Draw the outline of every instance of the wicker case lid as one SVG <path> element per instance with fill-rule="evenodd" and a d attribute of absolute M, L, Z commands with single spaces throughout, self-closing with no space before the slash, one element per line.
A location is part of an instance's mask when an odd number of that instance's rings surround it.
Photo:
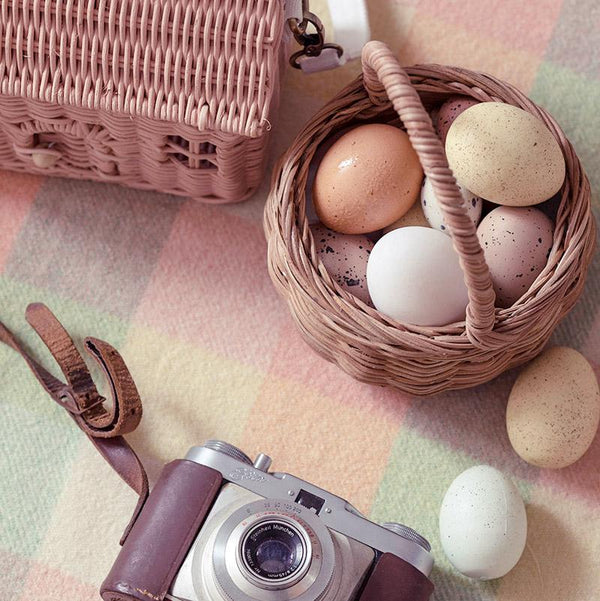
<path fill-rule="evenodd" d="M 269 127 L 268 117 L 277 84 L 280 47 L 284 21 L 282 0 L 15 0 L 2 3 L 0 10 L 0 92 L 4 95 L 17 96 L 66 106 L 121 113 L 189 125 L 202 130 L 258 137 Z"/>

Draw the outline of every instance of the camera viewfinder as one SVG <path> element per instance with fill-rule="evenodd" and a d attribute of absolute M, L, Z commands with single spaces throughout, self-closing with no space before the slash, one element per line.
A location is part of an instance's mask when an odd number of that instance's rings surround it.
<path fill-rule="evenodd" d="M 301 489 L 295 500 L 295 502 L 313 511 L 318 515 L 322 508 L 325 502 L 323 499 L 311 493 Z"/>

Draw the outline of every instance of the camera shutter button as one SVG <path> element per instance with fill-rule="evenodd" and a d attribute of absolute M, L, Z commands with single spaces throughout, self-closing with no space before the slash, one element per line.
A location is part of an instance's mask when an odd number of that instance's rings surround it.
<path fill-rule="evenodd" d="M 272 459 L 268 456 L 262 453 L 260 453 L 256 458 L 254 462 L 253 467 L 259 470 L 267 473 L 272 463 Z"/>

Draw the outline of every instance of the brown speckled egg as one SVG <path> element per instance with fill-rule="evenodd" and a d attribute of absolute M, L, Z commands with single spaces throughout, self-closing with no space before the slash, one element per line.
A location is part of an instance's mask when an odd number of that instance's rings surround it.
<path fill-rule="evenodd" d="M 367 304 L 371 304 L 366 278 L 366 273 L 368 258 L 374 244 L 365 235 L 348 235 L 337 233 L 319 224 L 311 227 L 318 255 L 330 276 L 344 289 Z"/>
<path fill-rule="evenodd" d="M 331 229 L 341 233 L 358 234 L 373 232 L 382 229 L 402 217 L 413 205 L 419 195 L 423 174 L 422 167 L 406 133 L 398 128 L 383 124 L 370 124 L 357 127 L 344 135 L 332 145 L 323 158 L 316 173 L 312 196 L 315 209 L 322 223 Z"/>
<path fill-rule="evenodd" d="M 600 394 L 596 377 L 592 368 L 585 358 L 573 349 L 565 347 L 555 347 L 546 351 L 526 367 L 518 377 L 512 389 L 507 406 L 506 420 L 509 439 L 515 451 L 528 463 L 545 468 L 561 468 L 572 464 L 584 454 L 592 443 L 600 421 Z"/>
<path fill-rule="evenodd" d="M 442 142 L 445 143 L 448 130 L 457 117 L 468 108 L 479 103 L 479 101 L 466 96 L 451 96 L 447 101 L 443 103 L 439 109 L 435 122 L 435 129 Z"/>
<path fill-rule="evenodd" d="M 523 207 L 498 207 L 489 213 L 481 222 L 477 230 L 478 237 L 489 269 L 496 294 L 496 305 L 500 307 L 509 307 L 525 294 L 545 266 L 553 243 L 553 222 L 538 209 Z"/>
<path fill-rule="evenodd" d="M 476 195 L 500 205 L 513 206 L 530 206 L 546 201 L 560 189 L 565 179 L 565 161 L 560 147 L 554 136 L 541 120 L 520 108 L 501 103 L 485 102 L 472 106 L 460 114 L 453 122 L 448 132 L 445 145 L 448 162 L 458 182 Z"/>

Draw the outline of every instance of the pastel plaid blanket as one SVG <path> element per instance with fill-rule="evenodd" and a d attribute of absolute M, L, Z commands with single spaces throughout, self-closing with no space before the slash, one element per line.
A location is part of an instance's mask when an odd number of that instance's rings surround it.
<path fill-rule="evenodd" d="M 0 173 L 0 317 L 50 366 L 49 358 L 23 320 L 24 306 L 33 300 L 47 303 L 79 341 L 88 334 L 109 341 L 121 351 L 138 384 L 146 408 L 141 427 L 130 438 L 155 480 L 162 464 L 185 453 L 188 447 L 212 437 L 228 440 L 252 454 L 262 450 L 275 458 L 274 469 L 289 471 L 341 495 L 376 520 L 396 520 L 412 525 L 431 541 L 435 558 L 435 601 L 596 601 L 600 599 L 600 436 L 583 460 L 562 471 L 539 470 L 523 463 L 510 448 L 504 424 L 505 405 L 515 371 L 477 389 L 422 400 L 357 383 L 317 356 L 303 343 L 267 275 L 261 217 L 269 182 L 245 205 L 212 207 L 178 198 L 105 185 Z M 118 541 L 135 503 L 134 494 L 119 480 L 63 411 L 46 398 L 15 352 L 0 348 L 0 600 L 5 601 L 98 600 L 97 590 L 118 552 Z M 597 204 L 600 182 L 600 3 L 595 0 L 370 0 L 373 38 L 388 42 L 404 63 L 431 62 L 460 65 L 491 73 L 513 83 L 553 113 L 571 139 L 590 176 Z M 480 462 L 494 465 L 512 477 L 526 500 L 529 525 L 528 545 L 518 566 L 502 580 L 480 583 L 461 577 L 444 558 L 436 520 L 445 489 L 460 471 Z M 282 152 L 305 121 L 361 68 L 353 63 L 338 71 L 310 76 L 288 72 L 272 156 Z M 594 261 L 583 298 L 552 340 L 579 349 L 596 367 L 600 367 L 600 261 Z M 324 14 L 324 1 L 314 2 L 313 11 Z"/>

